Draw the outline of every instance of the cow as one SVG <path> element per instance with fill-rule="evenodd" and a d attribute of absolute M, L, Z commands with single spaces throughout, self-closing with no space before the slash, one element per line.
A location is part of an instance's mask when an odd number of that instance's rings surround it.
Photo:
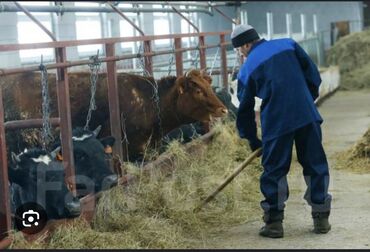
<path fill-rule="evenodd" d="M 167 76 L 155 81 L 153 77 L 147 77 L 126 73 L 118 73 L 118 88 L 119 106 L 122 123 L 121 127 L 124 138 L 122 142 L 124 157 L 128 161 L 142 157 L 147 146 L 152 147 L 158 146 L 162 137 L 172 130 L 184 124 L 192 123 L 196 121 L 207 122 L 214 117 L 221 117 L 227 114 L 228 110 L 217 97 L 200 70 L 193 69 L 180 76 Z M 3 77 L 0 81 L 4 94 L 5 120 L 15 120 L 41 117 L 41 84 L 40 74 L 32 72 Z M 72 123 L 73 127 L 85 125 L 90 99 L 90 73 L 68 73 Z M 100 73 L 98 79 L 95 98 L 97 110 L 93 112 L 89 127 L 93 128 L 102 125 L 101 136 L 110 135 L 109 108 L 107 86 L 107 73 Z M 49 74 L 48 78 L 51 104 L 50 109 L 52 117 L 58 116 L 57 109 L 55 75 Z"/>
<path fill-rule="evenodd" d="M 187 143 L 200 136 L 208 132 L 208 126 L 198 121 L 198 122 L 183 125 L 169 132 L 163 139 L 163 143 L 165 146 L 169 143 L 174 140 L 178 140 L 179 142 L 183 144 Z M 218 90 L 214 88 L 216 95 L 226 107 L 229 111 L 228 116 L 230 120 L 235 120 L 237 112 L 237 108 L 234 105 L 231 100 L 231 95 L 224 89 Z M 166 150 L 162 147 L 162 151 Z M 211 78 L 209 81 L 211 82 Z"/>
<path fill-rule="evenodd" d="M 164 145 L 161 151 L 164 151 L 166 146 L 173 140 L 177 140 L 181 143 L 184 144 L 189 142 L 195 138 L 200 136 L 208 132 L 209 128 L 209 123 L 204 123 L 197 121 L 198 122 L 183 125 L 169 132 L 163 139 L 163 143 Z M 232 97 L 231 93 L 232 89 L 230 88 L 229 92 L 223 88 L 212 87 L 213 80 L 211 76 L 206 73 L 203 69 L 201 73 L 203 77 L 209 84 L 211 86 L 217 97 L 226 107 L 228 110 L 228 117 L 232 120 L 236 119 L 237 108 L 232 102 Z"/>
<path fill-rule="evenodd" d="M 108 136 L 101 139 L 97 139 L 101 126 L 92 131 L 78 127 L 74 129 L 72 133 L 73 147 L 76 181 L 77 196 L 79 198 L 91 193 L 96 193 L 110 188 L 118 183 L 118 176 L 111 170 L 107 161 L 110 157 L 111 147 L 114 145 L 115 141 L 114 137 Z M 63 154 L 60 150 L 56 156 L 58 160 L 62 160 Z M 59 140 L 54 144 L 54 148 L 58 148 L 59 144 Z"/>
<path fill-rule="evenodd" d="M 73 196 L 65 184 L 64 169 L 61 162 L 55 160 L 55 154 L 58 150 L 48 153 L 40 148 L 33 148 L 16 155 L 13 151 L 11 155 L 11 163 L 8 169 L 9 174 L 11 201 L 11 211 L 15 214 L 17 209 L 24 204 L 31 202 L 36 203 L 43 207 L 46 212 L 48 219 L 52 219 L 71 218 L 79 216 L 81 211 L 79 198 Z"/>

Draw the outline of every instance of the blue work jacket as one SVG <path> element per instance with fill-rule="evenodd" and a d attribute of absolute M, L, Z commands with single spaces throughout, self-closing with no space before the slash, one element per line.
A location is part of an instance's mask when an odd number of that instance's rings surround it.
<path fill-rule="evenodd" d="M 318 97 L 319 87 L 321 83 L 321 79 L 320 74 L 315 64 L 301 47 L 292 39 L 285 38 L 266 41 L 262 39 L 253 45 L 246 60 L 242 66 L 238 74 L 238 86 L 237 95 L 240 102 L 236 123 L 240 137 L 253 141 L 257 139 L 257 133 L 254 108 L 255 102 L 254 97 L 256 96 L 262 99 L 261 110 L 261 120 L 262 142 L 265 142 L 295 130 L 296 129 L 315 121 L 322 123 L 322 119 L 313 101 Z"/>

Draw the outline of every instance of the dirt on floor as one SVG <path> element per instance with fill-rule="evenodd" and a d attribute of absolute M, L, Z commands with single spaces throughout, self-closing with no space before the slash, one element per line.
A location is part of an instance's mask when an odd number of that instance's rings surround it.
<path fill-rule="evenodd" d="M 241 225 L 235 226 L 215 235 L 210 235 L 197 242 L 196 248 L 239 248 L 286 249 L 290 248 L 299 249 L 307 248 L 324 249 L 346 248 L 369 249 L 370 245 L 370 226 L 368 222 L 370 215 L 369 207 L 370 203 L 370 174 L 357 174 L 345 169 L 341 170 L 336 169 L 337 153 L 350 148 L 361 138 L 370 126 L 370 91 L 340 91 L 324 103 L 319 109 L 324 121 L 322 125 L 323 143 L 329 161 L 331 180 L 329 190 L 333 197 L 330 221 L 333 229 L 327 234 L 318 235 L 311 232 L 313 226 L 309 207 L 303 198 L 306 187 L 302 175 L 302 169 L 294 159 L 288 179 L 290 190 L 290 196 L 287 202 L 284 224 L 285 237 L 281 239 L 262 238 L 257 234 L 262 224 L 262 212 L 255 213 L 255 217 Z"/>

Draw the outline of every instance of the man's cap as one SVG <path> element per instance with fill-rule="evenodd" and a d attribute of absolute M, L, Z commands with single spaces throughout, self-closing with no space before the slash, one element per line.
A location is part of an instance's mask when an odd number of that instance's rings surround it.
<path fill-rule="evenodd" d="M 234 49 L 248 43 L 257 39 L 259 39 L 259 36 L 255 29 L 251 26 L 247 24 L 240 24 L 242 25 L 237 25 L 234 29 L 231 34 L 231 38 Z"/>

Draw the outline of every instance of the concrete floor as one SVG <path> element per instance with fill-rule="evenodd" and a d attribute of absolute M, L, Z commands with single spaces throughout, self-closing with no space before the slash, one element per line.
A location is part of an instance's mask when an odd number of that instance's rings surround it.
<path fill-rule="evenodd" d="M 324 121 L 322 128 L 324 147 L 329 161 L 331 178 L 329 190 L 333 197 L 332 206 L 332 213 L 329 219 L 332 225 L 332 229 L 328 234 L 320 235 L 312 233 L 312 221 L 310 213 L 310 208 L 304 200 L 303 195 L 306 188 L 301 171 L 301 168 L 296 161 L 292 162 L 291 172 L 288 177 L 288 181 L 290 189 L 290 197 L 287 202 L 284 224 L 285 237 L 281 239 L 262 238 L 258 234 L 259 229 L 262 225 L 261 212 L 256 214 L 255 220 L 234 227 L 218 235 L 211 235 L 201 242 L 199 247 L 206 248 L 243 248 L 280 249 L 289 248 L 293 249 L 308 248 L 358 248 L 369 249 L 370 239 L 370 213 L 369 209 L 370 203 L 370 174 L 356 174 L 346 171 L 335 169 L 335 154 L 352 146 L 365 132 L 370 126 L 370 90 L 366 91 L 340 91 L 323 103 L 319 109 Z"/>

